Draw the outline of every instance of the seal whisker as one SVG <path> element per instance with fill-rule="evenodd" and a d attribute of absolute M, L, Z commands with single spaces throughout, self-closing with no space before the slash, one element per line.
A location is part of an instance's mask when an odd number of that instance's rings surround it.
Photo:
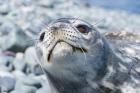
<path fill-rule="evenodd" d="M 80 17 L 79 15 L 76 19 L 75 17 L 75 19 L 72 23 L 72 24 L 76 22 Z"/>
<path fill-rule="evenodd" d="M 85 59 L 85 65 L 87 62 L 87 56 L 83 49 L 80 47 L 80 48 L 82 51 L 84 55 Z"/>
<path fill-rule="evenodd" d="M 83 49 L 78 42 L 74 42 L 76 43 L 80 46 L 79 47 L 82 51 L 84 55 L 85 59 L 85 65 L 87 61 L 87 59 L 86 54 Z M 76 30 L 77 35 L 79 35 L 80 36 L 77 31 Z"/>
<path fill-rule="evenodd" d="M 102 19 L 96 22 L 96 23 L 91 26 L 95 26 L 94 27 L 96 26 L 102 22 L 105 21 L 105 18 L 100 18 Z"/>

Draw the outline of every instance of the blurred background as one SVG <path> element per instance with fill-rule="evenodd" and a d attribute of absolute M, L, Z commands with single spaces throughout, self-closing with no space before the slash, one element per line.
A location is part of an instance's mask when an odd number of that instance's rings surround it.
<path fill-rule="evenodd" d="M 138 34 L 140 33 L 140 0 L 0 0 L 0 93 L 48 93 L 48 88 L 45 76 L 42 71 L 42 70 L 36 61 L 36 55 L 34 45 L 34 43 L 37 39 L 38 34 L 41 30 L 41 28 L 48 24 L 51 21 L 56 19 L 65 17 L 65 18 L 69 17 L 83 19 L 90 23 L 99 29 L 100 33 L 103 33 L 113 31 L 123 31 L 132 32 Z"/>
<path fill-rule="evenodd" d="M 85 0 L 85 2 L 90 4 L 91 5 L 97 6 L 98 7 L 102 7 L 107 9 L 125 11 L 131 13 L 138 13 L 139 15 L 140 11 L 140 1 L 138 0 L 116 0 L 118 1 L 110 0 Z"/>

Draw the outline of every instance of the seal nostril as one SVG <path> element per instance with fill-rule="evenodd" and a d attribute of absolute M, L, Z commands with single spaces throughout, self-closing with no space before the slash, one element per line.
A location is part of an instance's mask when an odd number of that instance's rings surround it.
<path fill-rule="evenodd" d="M 39 38 L 40 41 L 43 41 L 45 34 L 45 32 L 41 33 L 41 34 Z"/>

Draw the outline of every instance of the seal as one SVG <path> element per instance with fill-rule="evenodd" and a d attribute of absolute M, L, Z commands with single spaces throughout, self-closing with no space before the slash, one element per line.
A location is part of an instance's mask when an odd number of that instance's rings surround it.
<path fill-rule="evenodd" d="M 80 19 L 70 18 L 62 18 L 54 21 L 42 29 L 41 33 L 39 35 L 39 40 L 37 43 L 37 53 L 39 57 L 42 66 L 44 70 L 47 75 L 52 86 L 57 92 L 58 93 L 110 93 L 108 92 L 109 88 L 106 92 L 105 86 L 101 83 L 102 80 L 108 72 L 108 64 L 112 64 L 112 62 L 116 63 L 116 62 L 120 61 L 113 52 L 109 46 L 107 41 L 92 25 L 87 22 Z"/>

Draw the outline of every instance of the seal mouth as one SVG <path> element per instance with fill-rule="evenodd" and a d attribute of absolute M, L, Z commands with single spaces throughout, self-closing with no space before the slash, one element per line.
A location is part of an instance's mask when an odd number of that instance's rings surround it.
<path fill-rule="evenodd" d="M 47 58 L 48 62 L 50 62 L 51 56 L 55 46 L 59 43 L 62 42 L 64 42 L 68 44 L 72 47 L 73 52 L 80 51 L 82 53 L 86 53 L 87 51 L 88 50 L 82 47 L 77 47 L 66 42 L 61 40 L 61 41 L 56 42 L 56 43 L 50 51 Z"/>

